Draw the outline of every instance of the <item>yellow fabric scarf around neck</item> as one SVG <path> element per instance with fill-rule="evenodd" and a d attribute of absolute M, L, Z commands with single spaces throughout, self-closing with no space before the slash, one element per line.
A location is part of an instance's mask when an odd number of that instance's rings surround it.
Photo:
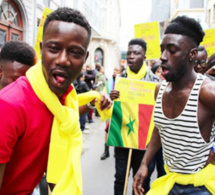
<path fill-rule="evenodd" d="M 131 79 L 135 79 L 140 80 L 146 75 L 147 70 L 147 66 L 145 62 L 143 62 L 143 64 L 141 68 L 140 69 L 137 74 L 131 71 L 129 67 L 127 67 L 127 78 Z"/>
<path fill-rule="evenodd" d="M 52 193 L 52 195 L 60 194 L 65 195 L 71 194 L 80 195 L 82 194 L 82 177 L 80 160 L 81 156 L 82 146 L 82 134 L 80 130 L 79 120 L 78 105 L 78 101 L 75 90 L 72 90 L 67 96 L 65 102 L 65 106 L 61 105 L 61 104 L 57 96 L 52 92 L 48 86 L 43 74 L 41 62 L 38 62 L 38 64 L 34 66 L 27 71 L 26 75 L 34 91 L 41 101 L 45 103 L 48 108 L 52 113 L 54 117 L 51 134 L 51 139 L 50 143 L 48 164 L 47 173 L 47 181 L 56 185 Z"/>
<path fill-rule="evenodd" d="M 65 102 L 65 107 L 61 104 L 57 96 L 52 92 L 48 86 L 43 74 L 41 61 L 39 61 L 37 65 L 34 66 L 27 71 L 26 75 L 34 91 L 38 97 L 48 108 L 54 116 L 51 133 L 51 138 L 49 150 L 49 155 L 47 173 L 47 181 L 56 185 L 51 195 L 69 195 L 67 194 L 82 195 L 82 182 L 81 163 L 80 161 L 82 149 L 82 134 L 80 128 L 79 121 L 79 117 L 78 106 L 84 105 L 96 98 L 99 100 L 96 103 L 96 107 L 101 116 L 101 121 L 111 117 L 112 109 L 101 111 L 99 108 L 99 102 L 102 96 L 97 92 L 93 91 L 82 94 L 77 97 L 75 90 L 72 90 L 67 96 Z"/>
<path fill-rule="evenodd" d="M 173 172 L 169 172 L 167 165 L 165 165 L 165 169 L 167 174 L 157 179 L 152 183 L 151 188 L 147 195 L 156 195 L 160 194 L 164 195 L 168 195 L 170 191 L 176 182 L 177 183 L 183 185 L 193 184 L 195 186 L 203 186 L 203 185 L 213 194 L 215 194 L 215 165 L 211 164 L 208 164 L 207 166 L 200 171 L 194 174 L 181 174 Z"/>

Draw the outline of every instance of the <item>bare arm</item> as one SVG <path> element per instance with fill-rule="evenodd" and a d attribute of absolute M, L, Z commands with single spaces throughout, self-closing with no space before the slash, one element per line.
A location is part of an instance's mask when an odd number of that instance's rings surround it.
<path fill-rule="evenodd" d="M 2 180 L 3 182 L 4 173 L 6 165 L 5 162 L 4 164 L 0 164 L 0 188 L 1 190 Z"/>
<path fill-rule="evenodd" d="M 213 116 L 215 116 L 215 106 L 214 102 L 215 96 L 215 81 L 212 81 L 208 79 L 206 79 L 202 85 L 200 92 L 200 98 L 199 96 L 200 104 L 201 104 L 205 107 L 202 108 L 204 109 L 208 112 L 212 113 Z"/>
<path fill-rule="evenodd" d="M 200 94 L 199 108 L 201 112 L 199 112 L 198 117 L 198 118 L 200 129 L 202 136 L 206 142 L 209 142 L 211 134 L 211 127 L 214 122 L 215 116 L 215 106 L 214 102 L 215 96 L 215 81 L 205 80 L 203 84 L 201 89 Z M 215 154 L 211 149 L 209 155 L 209 156 L 205 165 L 206 166 L 210 163 L 215 164 Z M 207 123 L 204 122 L 207 121 Z"/>
<path fill-rule="evenodd" d="M 80 106 L 79 109 L 79 115 L 81 116 L 90 110 L 90 108 L 86 105 L 82 105 L 84 106 Z M 93 105 L 92 104 L 92 106 L 93 106 Z"/>

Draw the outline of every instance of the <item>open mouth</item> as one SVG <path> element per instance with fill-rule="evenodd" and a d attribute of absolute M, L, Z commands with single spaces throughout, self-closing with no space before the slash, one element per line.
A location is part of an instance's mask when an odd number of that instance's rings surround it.
<path fill-rule="evenodd" d="M 65 72 L 60 72 L 56 71 L 53 73 L 54 83 L 58 86 L 59 86 L 63 85 L 66 80 L 67 80 L 68 76 Z"/>
<path fill-rule="evenodd" d="M 167 67 L 163 66 L 161 66 L 162 70 L 161 74 L 164 78 L 165 76 L 166 75 L 169 73 L 169 69 Z"/>
<path fill-rule="evenodd" d="M 128 61 L 127 64 L 128 66 L 132 66 L 133 65 L 133 61 Z"/>

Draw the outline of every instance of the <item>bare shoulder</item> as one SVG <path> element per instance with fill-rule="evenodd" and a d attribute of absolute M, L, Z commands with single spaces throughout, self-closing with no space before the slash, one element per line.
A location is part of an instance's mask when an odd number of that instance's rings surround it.
<path fill-rule="evenodd" d="M 207 106 L 215 109 L 215 81 L 211 81 L 210 79 L 206 78 L 202 84 L 199 96 L 199 100 L 202 101 L 200 102 Z"/>

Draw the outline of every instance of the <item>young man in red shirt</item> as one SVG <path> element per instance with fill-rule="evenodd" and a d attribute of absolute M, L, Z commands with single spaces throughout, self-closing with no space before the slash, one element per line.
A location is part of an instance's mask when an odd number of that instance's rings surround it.
<path fill-rule="evenodd" d="M 42 61 L 27 71 L 27 77 L 21 77 L 11 84 L 0 91 L 0 116 L 1 120 L 0 137 L 0 194 L 15 194 L 19 195 L 30 194 L 39 182 L 47 168 L 48 154 L 58 152 L 59 156 L 55 157 L 54 162 L 50 166 L 58 166 L 55 170 L 59 180 L 56 180 L 55 175 L 50 177 L 55 179 L 53 184 L 57 184 L 54 189 L 59 190 L 58 183 L 61 178 L 65 179 L 65 175 L 68 169 L 73 172 L 70 175 L 69 181 L 73 189 L 66 194 L 82 194 L 82 189 L 80 163 L 81 150 L 82 146 L 82 135 L 78 121 L 79 115 L 76 92 L 71 84 L 78 76 L 88 56 L 87 48 L 89 44 L 91 33 L 91 28 L 85 17 L 78 11 L 68 8 L 59 8 L 48 16 L 44 25 L 43 38 L 41 45 L 41 53 Z M 59 133 L 60 144 L 58 146 L 50 144 L 50 134 Z M 102 95 L 99 108 L 103 109 L 111 106 L 111 101 Z M 85 105 L 85 110 L 88 110 L 87 105 Z M 50 153 L 50 146 L 53 150 Z"/>

